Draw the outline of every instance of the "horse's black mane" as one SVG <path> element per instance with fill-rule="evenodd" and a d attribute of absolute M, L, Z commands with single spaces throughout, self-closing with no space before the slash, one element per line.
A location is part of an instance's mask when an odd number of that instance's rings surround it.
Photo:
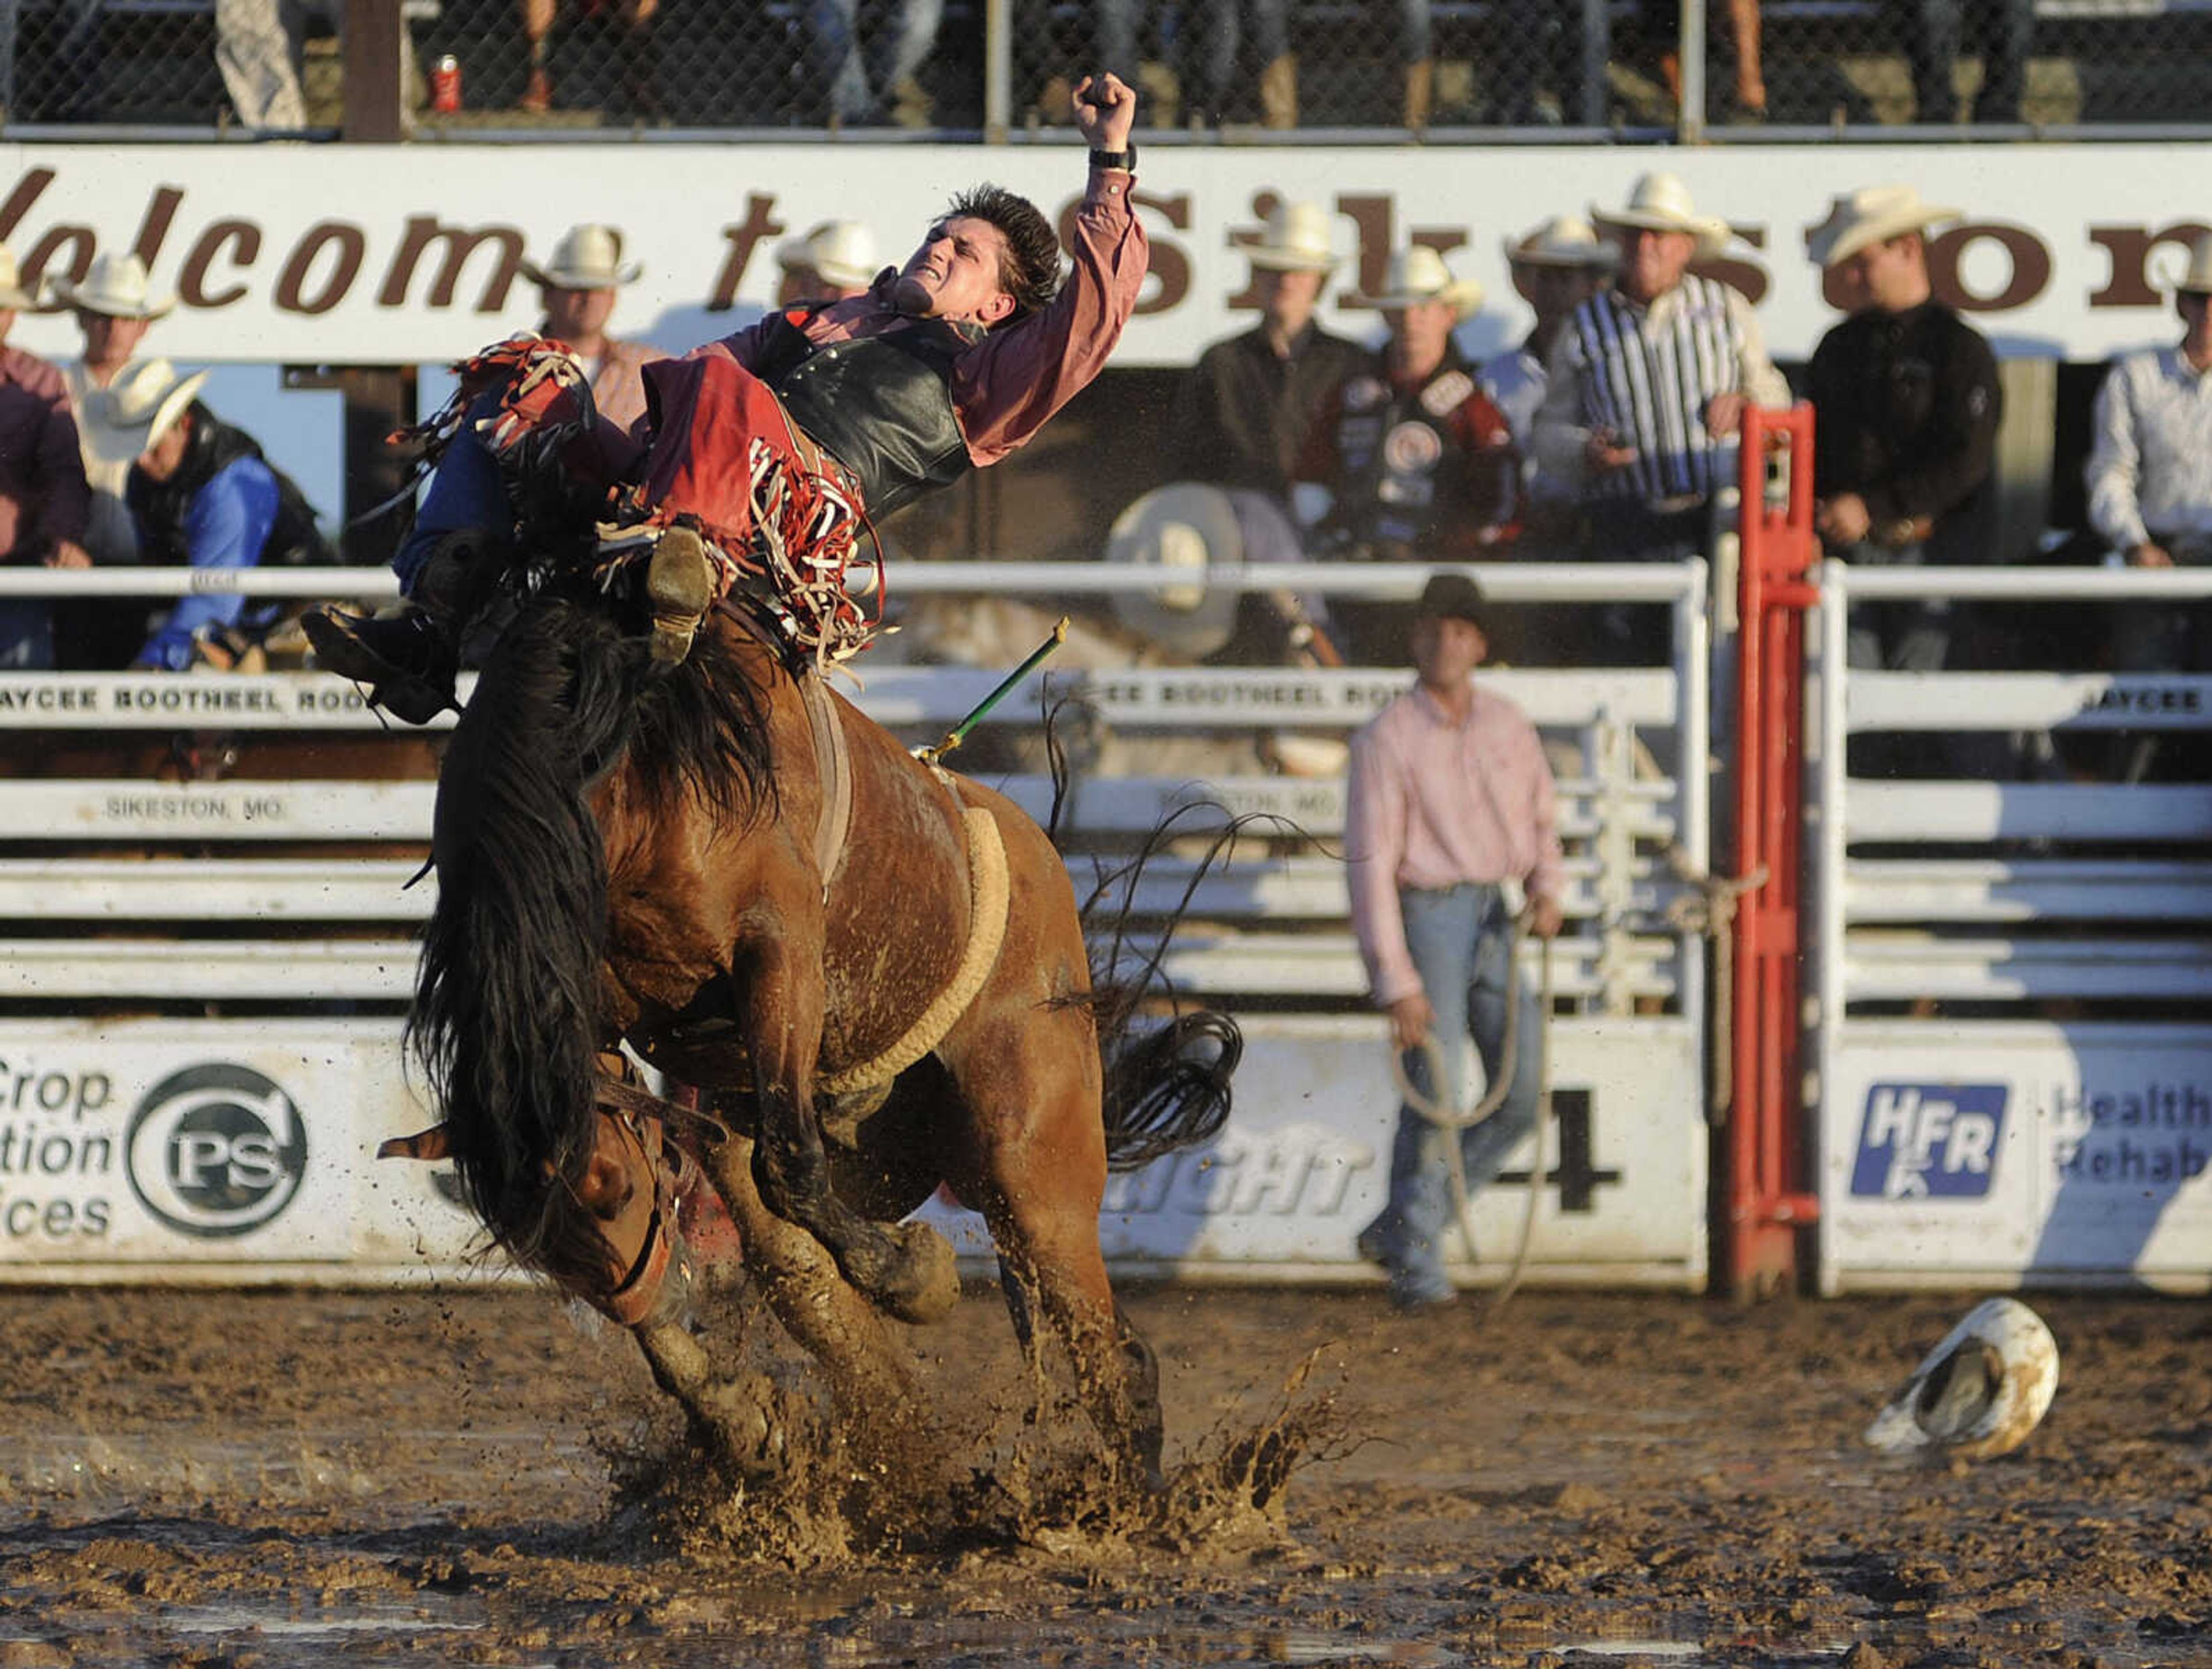
<path fill-rule="evenodd" d="M 756 686 L 737 647 L 743 627 L 712 619 L 680 668 L 656 666 L 647 642 L 598 607 L 543 594 L 526 598 L 503 632 L 453 736 L 441 775 L 432 847 L 441 893 L 426 932 L 409 1038 L 445 1119 L 463 1190 L 500 1245 L 527 1262 L 599 1279 L 601 1241 L 572 1193 L 595 1138 L 591 1083 L 602 1027 L 599 982 L 609 915 L 604 847 L 586 796 L 608 771 L 626 763 L 654 820 L 685 814 L 689 797 L 716 820 L 740 825 L 775 807 L 766 691 Z"/>

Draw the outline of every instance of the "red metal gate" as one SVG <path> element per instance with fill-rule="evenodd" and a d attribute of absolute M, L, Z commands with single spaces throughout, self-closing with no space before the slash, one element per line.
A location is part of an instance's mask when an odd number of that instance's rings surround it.
<path fill-rule="evenodd" d="M 1729 1124 L 1722 1269 L 1732 1295 L 1748 1297 L 1788 1289 L 1796 1277 L 1797 1229 L 1815 1220 L 1818 1202 L 1805 1181 L 1801 1055 L 1800 912 L 1803 752 L 1803 649 L 1806 612 L 1818 598 L 1808 575 L 1820 554 L 1813 526 L 1813 409 L 1802 403 L 1788 412 L 1747 411 L 1742 438 L 1741 568 L 1735 827 L 1738 873 L 1763 878 L 1740 895 L 1733 923 L 1735 979 L 1730 1016 L 1734 1096 Z"/>

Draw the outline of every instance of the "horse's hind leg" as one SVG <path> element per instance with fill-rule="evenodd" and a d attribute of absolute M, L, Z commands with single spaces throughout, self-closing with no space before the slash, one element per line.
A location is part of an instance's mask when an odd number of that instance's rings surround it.
<path fill-rule="evenodd" d="M 1093 1420 L 1132 1474 L 1158 1483 L 1164 1440 L 1157 1356 L 1109 1294 L 1106 1301 L 1110 1320 L 1101 1324 L 1094 1295 L 1050 1296 L 1061 1278 L 1040 1273 L 1030 1256 L 1000 1253 L 1001 1285 L 1018 1344 L 1033 1371 L 1041 1370 L 1043 1343 L 1038 1321 L 1049 1321 L 1051 1334 L 1062 1339 L 1075 1365 L 1079 1389 Z M 994 1215 L 993 1231 L 1002 1245 L 1016 1243 L 1022 1235 L 1011 1223 L 1002 1225 Z"/>
<path fill-rule="evenodd" d="M 959 1186 L 986 1215 L 1010 1280 L 1006 1291 L 1018 1333 L 1041 1320 L 1068 1350 L 1085 1404 L 1123 1470 L 1135 1478 L 1158 1477 L 1163 1435 L 1156 1363 L 1114 1302 L 1097 1228 L 1106 1172 L 1096 1040 L 1087 1013 L 1072 1008 L 1048 1014 L 1018 1006 L 1011 1016 L 980 1031 L 961 1051 L 969 1069 L 958 1076 L 977 1131 L 976 1175 Z"/>

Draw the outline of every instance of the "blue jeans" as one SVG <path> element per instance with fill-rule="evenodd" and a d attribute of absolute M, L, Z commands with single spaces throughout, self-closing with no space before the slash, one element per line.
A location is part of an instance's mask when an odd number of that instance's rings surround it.
<path fill-rule="evenodd" d="M 1510 1153 L 1536 1128 L 1540 1090 L 1540 998 L 1533 982 L 1521 985 L 1515 1061 L 1509 1087 L 1496 1111 L 1480 1123 L 1458 1131 L 1435 1126 L 1411 1104 L 1401 1106 L 1393 1154 L 1389 1205 L 1369 1232 L 1380 1239 L 1394 1298 L 1415 1304 L 1448 1296 L 1453 1290 L 1443 1267 L 1443 1247 L 1456 1217 L 1449 1172 L 1449 1144 L 1457 1140 L 1468 1198 L 1497 1177 Z M 1497 884 L 1464 883 L 1440 890 L 1402 889 L 1400 895 L 1407 946 L 1435 1014 L 1434 1032 L 1448 1077 L 1441 1096 L 1433 1083 L 1426 1049 L 1410 1050 L 1404 1059 L 1410 1083 L 1429 1102 L 1450 1108 L 1463 1106 L 1462 1057 L 1470 1034 L 1492 1085 L 1502 1067 L 1510 983 L 1512 919 Z"/>
<path fill-rule="evenodd" d="M 448 533 L 468 529 L 507 530 L 515 520 L 498 463 L 474 427 L 477 421 L 496 410 L 496 394 L 480 396 L 439 461 L 416 513 L 415 524 L 392 561 L 403 595 L 411 598 L 422 568 L 440 539 Z"/>
<path fill-rule="evenodd" d="M 1207 109 L 1218 114 L 1227 103 L 1234 88 L 1248 18 L 1253 49 L 1248 57 L 1265 65 L 1289 54 L 1288 0 L 1206 0 L 1198 7 L 1194 35 L 1195 96 Z"/>
<path fill-rule="evenodd" d="M 806 14 L 817 71 L 828 83 L 831 108 L 844 121 L 860 123 L 872 118 L 896 83 L 915 75 L 929 57 L 940 25 L 944 0 L 894 0 L 890 16 L 874 30 L 864 32 L 859 27 L 860 0 L 810 0 Z"/>
<path fill-rule="evenodd" d="M 1916 92 L 1916 121 L 1923 124 L 1950 124 L 1956 119 L 1959 106 L 1951 79 L 1953 65 L 1965 44 L 1970 5 L 1984 29 L 1984 80 L 1975 100 L 1972 119 L 1981 122 L 2014 122 L 2021 119 L 2021 106 L 2035 21 L 2033 0 L 1911 0 L 1905 43 Z"/>
<path fill-rule="evenodd" d="M 0 598 L 0 671 L 48 671 L 55 666 L 52 602 L 40 598 Z"/>

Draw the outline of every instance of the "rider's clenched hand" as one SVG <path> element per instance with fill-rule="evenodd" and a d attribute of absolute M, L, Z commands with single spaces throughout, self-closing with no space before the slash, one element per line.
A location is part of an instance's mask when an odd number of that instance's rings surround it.
<path fill-rule="evenodd" d="M 1097 77 L 1087 76 L 1073 89 L 1075 123 L 1091 149 L 1113 153 L 1125 150 L 1134 124 L 1137 101 L 1137 92 L 1111 71 Z"/>

